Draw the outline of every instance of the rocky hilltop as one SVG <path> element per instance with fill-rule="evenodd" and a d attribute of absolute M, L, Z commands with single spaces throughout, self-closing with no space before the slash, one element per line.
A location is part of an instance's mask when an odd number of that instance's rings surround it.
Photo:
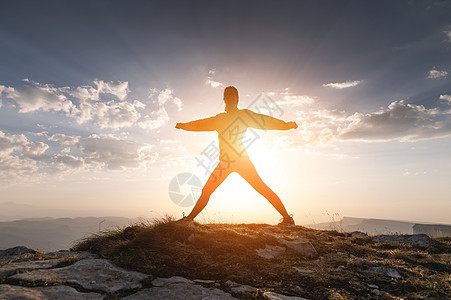
<path fill-rule="evenodd" d="M 451 238 L 432 239 L 425 235 L 390 235 L 368 236 L 361 232 L 346 233 L 315 230 L 299 226 L 285 228 L 263 224 L 179 224 L 166 219 L 147 224 L 141 223 L 114 230 L 105 231 L 80 241 L 70 250 L 51 252 L 40 252 L 23 247 L 16 247 L 0 251 L 0 299 L 219 299 L 397 299 L 401 298 L 418 299 L 434 298 L 445 299 L 451 297 L 450 278 Z"/>

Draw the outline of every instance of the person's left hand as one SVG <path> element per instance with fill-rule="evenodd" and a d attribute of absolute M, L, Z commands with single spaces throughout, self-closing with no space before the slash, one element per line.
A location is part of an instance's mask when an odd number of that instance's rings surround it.
<path fill-rule="evenodd" d="M 297 123 L 295 122 L 288 122 L 289 128 L 292 129 L 297 129 L 298 127 Z"/>

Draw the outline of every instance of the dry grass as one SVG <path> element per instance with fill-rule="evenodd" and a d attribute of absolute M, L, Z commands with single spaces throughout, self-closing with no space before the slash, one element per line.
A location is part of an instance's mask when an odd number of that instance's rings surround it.
<path fill-rule="evenodd" d="M 408 245 L 394 245 L 378 242 L 373 242 L 371 237 L 350 238 L 336 231 L 319 231 L 298 226 L 291 228 L 283 228 L 262 224 L 198 224 L 191 226 L 175 223 L 170 217 L 152 222 L 135 224 L 124 229 L 104 232 L 78 242 L 73 250 L 93 252 L 125 268 L 150 274 L 160 277 L 181 276 L 192 279 L 208 279 L 222 283 L 222 288 L 228 290 L 225 282 L 229 280 L 288 295 L 296 295 L 311 299 L 397 299 L 401 298 L 418 299 L 434 298 L 445 299 L 451 296 L 450 279 L 451 239 L 437 239 L 431 247 L 425 249 Z M 290 249 L 275 258 L 267 259 L 258 256 L 255 250 L 270 245 L 284 246 L 277 241 L 278 236 L 290 241 L 300 237 L 308 238 L 320 254 L 315 258 L 308 258 Z M 384 266 L 395 268 L 404 278 L 393 279 L 385 275 L 359 272 L 359 268 L 366 268 L 355 262 L 357 257 Z M 293 266 L 315 272 L 306 274 L 296 271 Z M 378 292 L 367 286 L 373 284 L 379 287 Z M 324 239 L 324 232 L 328 238 Z"/>

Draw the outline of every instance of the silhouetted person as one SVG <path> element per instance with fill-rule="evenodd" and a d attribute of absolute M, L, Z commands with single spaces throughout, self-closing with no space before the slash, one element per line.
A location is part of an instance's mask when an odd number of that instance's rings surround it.
<path fill-rule="evenodd" d="M 259 114 L 247 109 L 238 109 L 237 105 L 239 100 L 238 91 L 234 86 L 225 87 L 224 94 L 225 112 L 212 117 L 193 121 L 186 123 L 177 123 L 175 128 L 191 131 L 217 131 L 219 139 L 219 162 L 208 179 L 197 202 L 189 215 L 178 221 L 183 222 L 191 222 L 204 208 L 207 204 L 211 195 L 216 189 L 227 177 L 231 172 L 236 172 L 241 176 L 258 192 L 265 197 L 282 216 L 284 218 L 278 225 L 295 225 L 294 221 L 287 211 L 279 197 L 264 183 L 250 159 L 242 140 L 248 127 L 257 129 L 276 130 L 284 130 L 295 129 L 299 126 L 294 122 L 286 122 L 276 118 L 261 114 Z"/>

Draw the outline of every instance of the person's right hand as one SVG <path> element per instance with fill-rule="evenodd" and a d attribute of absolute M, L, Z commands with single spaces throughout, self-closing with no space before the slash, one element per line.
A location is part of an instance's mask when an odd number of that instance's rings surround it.
<path fill-rule="evenodd" d="M 175 127 L 177 129 L 182 129 L 182 127 L 183 123 L 177 123 Z"/>
<path fill-rule="evenodd" d="M 288 122 L 289 128 L 292 129 L 297 129 L 298 127 L 297 123 L 295 122 Z"/>

